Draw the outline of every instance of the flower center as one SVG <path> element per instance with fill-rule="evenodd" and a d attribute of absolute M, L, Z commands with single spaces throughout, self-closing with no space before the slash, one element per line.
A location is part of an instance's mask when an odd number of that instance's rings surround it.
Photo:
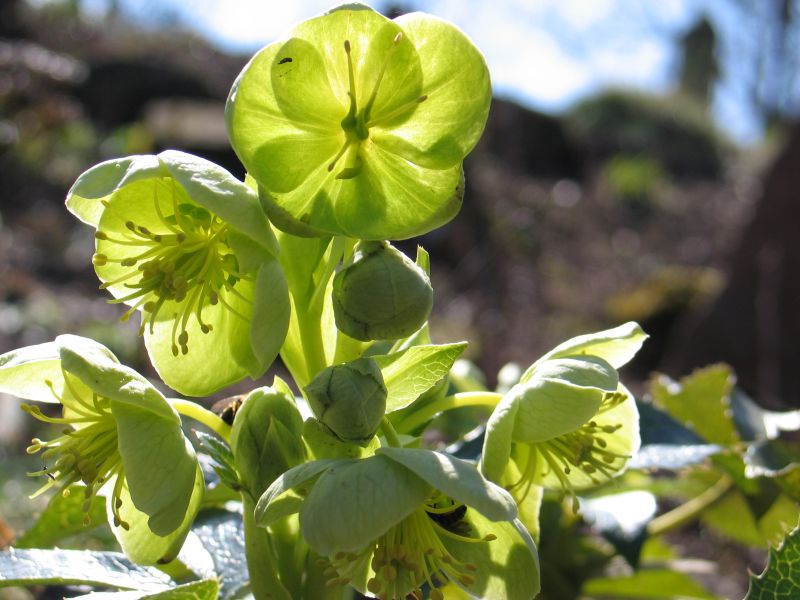
<path fill-rule="evenodd" d="M 467 510 L 466 506 L 456 503 L 439 493 L 424 505 L 385 533 L 359 553 L 339 553 L 323 562 L 328 567 L 324 573 L 328 578 L 327 586 L 347 585 L 371 556 L 371 568 L 374 574 L 367 582 L 367 590 L 382 600 L 412 598 L 419 600 L 423 598 L 422 585 L 428 585 L 430 600 L 444 600 L 444 594 L 439 588 L 449 581 L 455 581 L 467 587 L 475 583 L 472 574 L 478 569 L 475 564 L 460 561 L 452 555 L 443 542 L 442 537 L 470 543 L 483 543 L 492 541 L 497 538 L 492 534 L 480 538 L 472 537 L 472 528 L 464 518 Z"/>
<path fill-rule="evenodd" d="M 23 404 L 22 408 L 39 421 L 68 426 L 60 437 L 50 441 L 33 438 L 31 444 L 27 449 L 28 455 L 40 452 L 43 463 L 55 458 L 53 465 L 27 474 L 31 476 L 47 476 L 49 480 L 31 496 L 35 497 L 53 487 L 59 487 L 65 497 L 69 495 L 69 486 L 78 482 L 85 483 L 83 508 L 84 514 L 84 524 L 89 525 L 88 513 L 94 498 L 106 482 L 116 476 L 116 481 L 113 488 L 111 505 L 115 525 L 128 529 L 130 525 L 121 518 L 119 510 L 122 505 L 121 494 L 124 477 L 124 470 L 118 450 L 116 423 L 111 412 L 109 399 L 93 394 L 90 401 L 78 394 L 70 382 L 70 376 L 62 370 L 66 388 L 64 392 L 70 394 L 73 400 L 60 418 L 45 416 L 38 406 Z M 63 397 L 57 393 L 51 380 L 45 380 L 53 395 L 63 406 Z"/>
<path fill-rule="evenodd" d="M 369 128 L 384 122 L 389 121 L 427 99 L 426 95 L 421 96 L 410 102 L 375 120 L 372 116 L 372 112 L 382 80 L 394 54 L 403 37 L 402 32 L 397 32 L 387 52 L 367 100 L 360 110 L 356 92 L 355 77 L 351 53 L 351 45 L 349 40 L 344 40 L 344 49 L 347 56 L 349 90 L 347 94 L 349 98 L 349 108 L 347 113 L 340 123 L 345 135 L 345 142 L 328 167 L 329 172 L 333 171 L 338 161 L 343 158 L 344 167 L 336 173 L 336 179 L 349 179 L 358 175 L 361 169 L 362 162 L 359 152 L 362 142 L 369 138 Z"/>
<path fill-rule="evenodd" d="M 510 487 L 513 489 L 525 485 L 520 495 L 524 500 L 533 485 L 551 472 L 557 479 L 564 492 L 572 497 L 573 511 L 578 511 L 578 500 L 569 476 L 573 469 L 578 469 L 588 476 L 594 485 L 599 485 L 605 480 L 611 479 L 631 456 L 608 450 L 608 444 L 603 436 L 617 432 L 624 425 L 617 423 L 600 425 L 593 419 L 574 431 L 530 446 L 527 464 L 520 480 Z M 614 392 L 605 394 L 597 414 L 599 415 L 621 404 L 626 398 L 625 394 Z"/>
<path fill-rule="evenodd" d="M 125 322 L 138 308 L 144 312 L 139 333 L 143 334 L 148 324 L 151 334 L 159 315 L 172 313 L 174 321 L 172 333 L 172 354 L 188 354 L 188 325 L 192 319 L 196 320 L 202 333 L 209 333 L 214 327 L 203 320 L 203 308 L 221 303 L 232 313 L 247 321 L 226 299 L 226 293 L 233 294 L 249 303 L 234 287 L 242 279 L 252 281 L 252 277 L 240 272 L 237 258 L 228 244 L 228 226 L 212 213 L 197 205 L 177 202 L 173 180 L 172 199 L 172 214 L 164 215 L 157 192 L 154 196 L 155 211 L 158 218 L 158 232 L 129 220 L 125 224 L 126 232 L 116 233 L 98 230 L 95 235 L 99 247 L 101 243 L 116 247 L 117 257 L 98 251 L 92 260 L 98 268 L 113 262 L 131 269 L 115 279 L 102 283 L 101 289 L 121 284 L 131 292 L 109 302 L 134 304 L 121 318 Z"/>

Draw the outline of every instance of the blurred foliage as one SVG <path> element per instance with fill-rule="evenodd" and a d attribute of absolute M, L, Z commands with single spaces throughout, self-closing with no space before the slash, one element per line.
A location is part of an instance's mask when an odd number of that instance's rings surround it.
<path fill-rule="evenodd" d="M 617 154 L 649 156 L 652 161 L 661 164 L 668 174 L 675 177 L 700 178 L 716 178 L 721 174 L 725 144 L 713 126 L 704 108 L 686 97 L 661 97 L 633 91 L 611 90 L 578 103 L 567 116 L 567 123 L 575 135 L 586 143 L 591 153 L 598 157 L 609 157 Z"/>
<path fill-rule="evenodd" d="M 619 154 L 604 163 L 602 170 L 602 175 L 610 187 L 612 192 L 621 202 L 646 212 L 656 200 L 657 193 L 666 183 L 665 173 L 660 163 L 657 159 L 648 156 Z"/>

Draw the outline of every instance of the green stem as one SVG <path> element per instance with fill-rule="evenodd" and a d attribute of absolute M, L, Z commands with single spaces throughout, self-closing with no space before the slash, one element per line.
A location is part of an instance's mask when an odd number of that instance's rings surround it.
<path fill-rule="evenodd" d="M 201 423 L 213 431 L 228 443 L 231 430 L 230 426 L 214 413 L 198 404 L 194 402 L 181 399 L 169 398 L 168 402 L 179 414 L 190 418 Z"/>
<path fill-rule="evenodd" d="M 729 476 L 724 475 L 712 486 L 697 496 L 670 511 L 651 520 L 647 527 L 647 531 L 650 536 L 656 536 L 671 531 L 692 521 L 703 511 L 727 493 L 731 488 L 733 482 Z"/>
<path fill-rule="evenodd" d="M 291 596 L 279 579 L 272 550 L 269 542 L 267 530 L 257 526 L 254 515 L 255 505 L 248 493 L 243 493 L 242 497 L 243 503 L 243 519 L 246 556 L 250 580 L 251 591 L 255 600 L 291 600 Z"/>
<path fill-rule="evenodd" d="M 400 448 L 402 444 L 394 428 L 386 416 L 384 416 L 380 426 L 380 429 L 386 439 L 388 446 Z"/>
<path fill-rule="evenodd" d="M 465 407 L 483 407 L 493 410 L 502 398 L 503 394 L 485 391 L 479 392 L 463 392 L 444 397 L 427 405 L 412 413 L 402 420 L 398 427 L 403 431 L 411 431 L 427 422 L 438 414 L 445 411 Z"/>
<path fill-rule="evenodd" d="M 297 383 L 302 387 L 308 384 L 316 374 L 327 366 L 324 349 L 321 326 L 321 306 L 319 311 L 313 307 L 309 307 L 304 311 L 297 315 L 299 329 L 307 376 L 308 381 Z"/>

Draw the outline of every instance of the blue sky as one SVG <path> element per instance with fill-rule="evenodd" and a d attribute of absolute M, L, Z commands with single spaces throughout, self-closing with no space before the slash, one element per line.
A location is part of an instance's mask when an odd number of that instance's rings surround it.
<path fill-rule="evenodd" d="M 709 0 L 407 0 L 404 5 L 443 17 L 460 26 L 486 55 L 496 94 L 541 110 L 558 113 L 585 96 L 609 86 L 630 86 L 658 93 L 668 91 L 674 81 L 678 63 L 673 41 L 705 12 L 711 12 L 722 35 L 738 25 L 731 3 Z M 182 25 L 197 30 L 223 49 L 250 53 L 284 34 L 294 23 L 320 13 L 332 6 L 331 0 L 279 1 L 261 0 L 121 0 L 124 10 L 146 22 L 153 14 L 169 14 Z M 736 76 L 736 48 L 728 44 L 720 49 L 726 74 L 715 92 L 714 117 L 732 139 L 745 143 L 758 139 L 761 125 L 748 109 L 745 92 Z M 91 12 L 103 13 L 110 0 L 84 0 L 83 5 Z"/>

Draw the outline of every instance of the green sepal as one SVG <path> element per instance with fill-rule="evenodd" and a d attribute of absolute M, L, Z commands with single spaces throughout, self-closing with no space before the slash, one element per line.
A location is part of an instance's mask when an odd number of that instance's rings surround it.
<path fill-rule="evenodd" d="M 433 487 L 453 499 L 475 509 L 492 521 L 509 521 L 517 517 L 517 507 L 511 495 L 505 490 L 484 478 L 475 466 L 470 462 L 441 453 L 422 449 L 383 447 L 376 451 L 377 456 L 384 456 L 404 466 Z"/>
<path fill-rule="evenodd" d="M 571 357 L 555 359 L 542 363 L 529 380 L 513 387 L 507 394 L 519 404 L 513 432 L 514 441 L 532 443 L 544 441 L 575 430 L 588 421 L 597 413 L 606 393 L 616 391 L 618 384 L 617 372 L 609 364 L 595 357 Z"/>
<path fill-rule="evenodd" d="M 339 551 L 357 552 L 420 507 L 431 492 L 431 487 L 422 479 L 399 463 L 381 455 L 330 466 L 319 478 L 309 493 L 300 510 L 301 533 L 309 545 L 321 555 L 327 556 Z M 331 518 L 331 505 L 336 507 L 335 518 Z"/>
<path fill-rule="evenodd" d="M 648 336 L 636 322 L 629 322 L 615 328 L 594 333 L 577 336 L 557 346 L 539 359 L 524 372 L 520 381 L 524 382 L 529 379 L 537 366 L 551 359 L 580 355 L 586 355 L 595 356 L 604 360 L 615 368 L 619 368 L 629 362 L 638 351 Z"/>
<path fill-rule="evenodd" d="M 535 597 L 540 591 L 540 569 L 536 545 L 528 532 L 518 519 L 508 521 L 492 522 L 479 513 L 468 511 L 467 518 L 475 538 L 491 534 L 497 538 L 486 544 L 478 544 L 459 541 L 460 539 L 442 536 L 442 543 L 457 560 L 477 565 L 478 569 L 470 574 L 474 581 L 468 585 L 456 580 L 457 584 L 475 597 L 484 598 L 501 598 L 509 600 L 528 600 Z"/>
<path fill-rule="evenodd" d="M 175 530 L 166 535 L 156 535 L 147 526 L 149 516 L 135 508 L 131 499 L 127 486 L 123 483 L 120 497 L 122 501 L 119 512 L 123 520 L 130 525 L 130 529 L 114 526 L 111 506 L 108 507 L 108 515 L 112 531 L 126 555 L 137 564 L 145 565 L 164 564 L 176 558 L 190 529 L 195 517 L 201 506 L 204 490 L 203 474 L 198 464 L 196 468 L 194 483 L 190 500 L 183 520 Z M 113 500 L 109 495 L 108 502 Z"/>
<path fill-rule="evenodd" d="M 41 344 L 22 348 L 0 355 L 0 392 L 18 397 L 23 399 L 49 403 L 59 403 L 59 398 L 55 395 L 64 396 L 63 374 L 58 346 L 54 341 Z M 50 381 L 54 388 L 47 385 L 45 381 Z"/>
<path fill-rule="evenodd" d="M 327 469 L 335 465 L 349 464 L 353 460 L 347 459 L 322 459 L 301 464 L 283 473 L 275 480 L 258 500 L 255 511 L 255 519 L 259 526 L 268 528 L 274 521 L 274 514 L 269 509 L 270 505 L 289 490 L 298 489 L 308 492 L 302 486 L 311 479 L 316 477 Z"/>
<path fill-rule="evenodd" d="M 306 459 L 302 435 L 303 420 L 295 404 L 282 393 L 266 386 L 252 391 L 247 397 L 237 412 L 231 432 L 230 443 L 239 480 L 249 492 L 254 499 L 258 498 L 279 475 Z"/>

